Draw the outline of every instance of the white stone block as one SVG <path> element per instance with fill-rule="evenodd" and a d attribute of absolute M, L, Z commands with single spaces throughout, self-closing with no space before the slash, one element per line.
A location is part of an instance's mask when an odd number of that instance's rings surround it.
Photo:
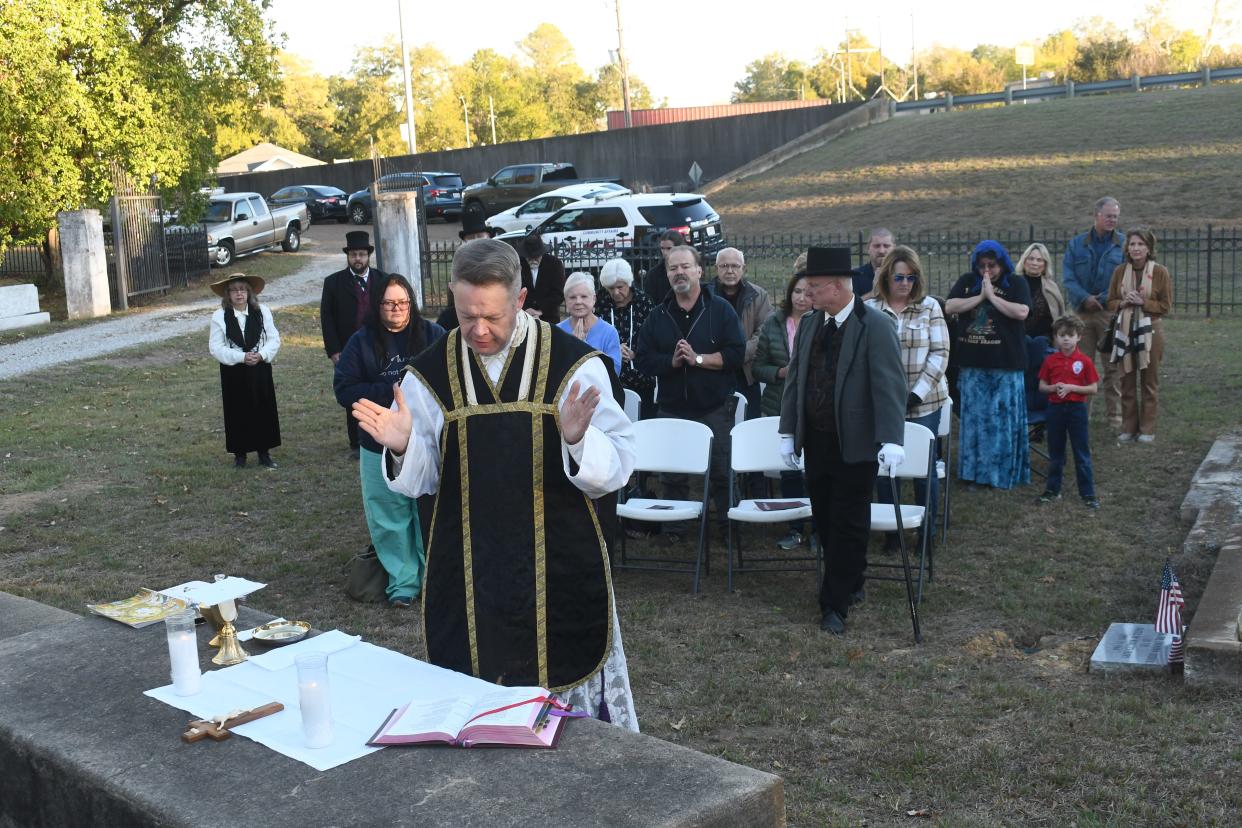
<path fill-rule="evenodd" d="M 36 313 L 39 311 L 39 305 L 37 289 L 33 284 L 23 284 L 0 287 L 0 318 Z"/>
<path fill-rule="evenodd" d="M 38 312 L 21 315 L 0 317 L 0 331 L 13 330 L 50 323 L 50 314 L 46 312 Z"/>

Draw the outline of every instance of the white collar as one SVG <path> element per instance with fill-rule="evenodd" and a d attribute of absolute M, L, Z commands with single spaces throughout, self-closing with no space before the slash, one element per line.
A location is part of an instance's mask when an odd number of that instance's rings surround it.
<path fill-rule="evenodd" d="M 824 324 L 827 324 L 829 319 L 834 319 L 838 327 L 842 327 L 851 314 L 854 306 L 854 301 L 852 298 L 841 311 L 834 315 L 829 316 L 825 310 Z"/>

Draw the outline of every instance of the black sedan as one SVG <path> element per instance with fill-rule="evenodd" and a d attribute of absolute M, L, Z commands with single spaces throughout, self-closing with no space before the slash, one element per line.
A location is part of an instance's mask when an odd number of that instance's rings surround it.
<path fill-rule="evenodd" d="M 271 195 L 268 200 L 271 204 L 281 206 L 300 203 L 306 204 L 312 222 L 333 219 L 340 223 L 348 222 L 347 204 L 348 196 L 343 190 L 335 187 L 319 185 L 293 185 L 281 189 Z"/>

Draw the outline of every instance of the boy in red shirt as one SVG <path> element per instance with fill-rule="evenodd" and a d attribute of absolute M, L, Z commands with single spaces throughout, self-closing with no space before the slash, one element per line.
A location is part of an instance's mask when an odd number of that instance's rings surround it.
<path fill-rule="evenodd" d="M 1066 435 L 1073 449 L 1078 491 L 1087 509 L 1097 510 L 1100 504 L 1095 491 L 1088 435 L 1087 396 L 1097 392 L 1099 378 L 1093 362 L 1078 349 L 1078 344 L 1085 327 L 1083 321 L 1071 314 L 1056 319 L 1053 325 L 1053 338 L 1057 350 L 1046 357 L 1039 371 L 1039 391 L 1050 395 L 1046 418 L 1046 433 L 1050 459 L 1046 487 L 1039 501 L 1046 503 L 1059 499 L 1066 456 Z"/>

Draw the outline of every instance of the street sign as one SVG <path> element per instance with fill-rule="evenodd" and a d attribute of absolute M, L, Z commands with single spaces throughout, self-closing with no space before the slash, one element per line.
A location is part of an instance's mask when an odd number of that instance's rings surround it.
<path fill-rule="evenodd" d="M 1034 46 L 1028 44 L 1015 47 L 1015 63 L 1024 67 L 1034 65 L 1035 61 L 1035 50 Z"/>
<path fill-rule="evenodd" d="M 696 190 L 699 187 L 703 172 L 700 166 L 697 162 L 693 162 L 688 172 L 690 178 Z"/>

